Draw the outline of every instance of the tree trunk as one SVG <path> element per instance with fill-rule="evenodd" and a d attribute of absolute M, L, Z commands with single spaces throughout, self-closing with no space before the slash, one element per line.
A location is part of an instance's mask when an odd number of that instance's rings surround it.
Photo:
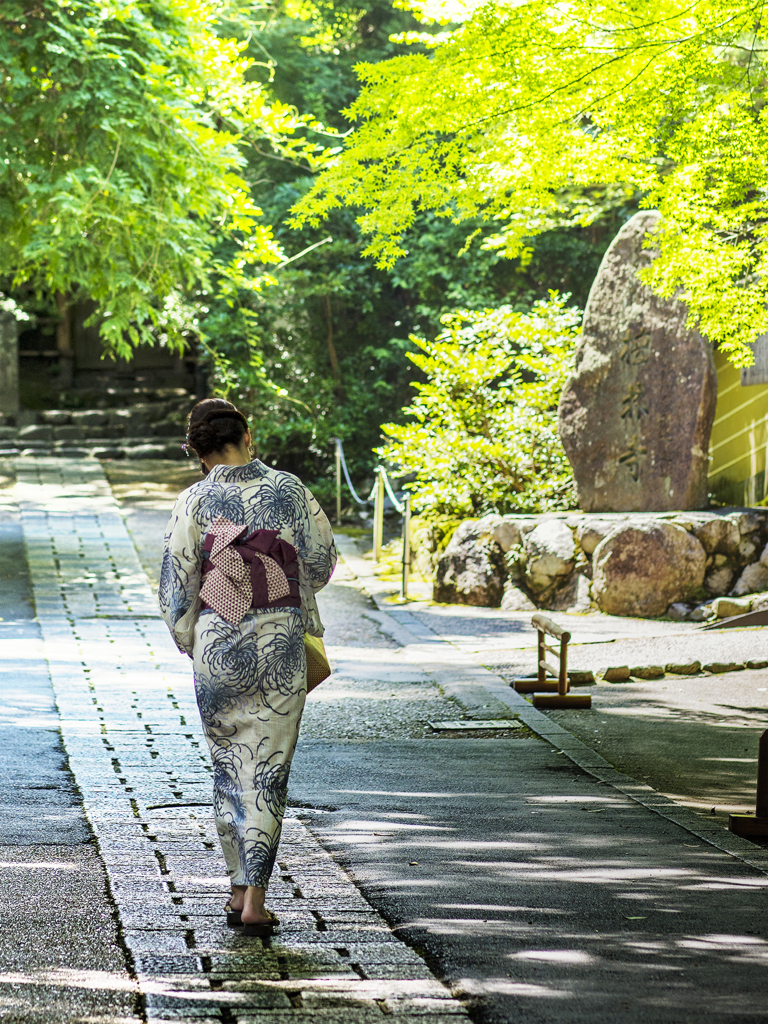
<path fill-rule="evenodd" d="M 55 296 L 59 319 L 56 331 L 57 348 L 59 352 L 60 384 L 63 389 L 72 388 L 74 371 L 74 354 L 71 335 L 72 311 L 68 298 L 64 293 L 57 292 Z"/>
<path fill-rule="evenodd" d="M 337 382 L 336 392 L 338 396 L 343 398 L 343 387 L 341 383 L 341 377 L 337 354 L 334 343 L 333 336 L 333 329 L 330 300 L 330 296 L 326 294 L 324 297 L 324 302 L 327 324 L 327 344 L 332 373 Z"/>

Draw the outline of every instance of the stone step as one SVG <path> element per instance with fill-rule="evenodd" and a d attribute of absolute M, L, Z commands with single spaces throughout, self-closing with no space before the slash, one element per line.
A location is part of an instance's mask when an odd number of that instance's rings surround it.
<path fill-rule="evenodd" d="M 194 397 L 183 388 L 164 387 L 128 386 L 118 386 L 103 388 L 80 388 L 60 392 L 58 399 L 60 409 L 86 410 L 108 409 L 121 406 L 131 406 L 147 403 L 173 403 L 187 411 L 195 401 Z"/>
<path fill-rule="evenodd" d="M 182 406 L 175 402 L 147 402 L 129 406 L 117 406 L 107 409 L 71 410 L 67 409 L 45 410 L 25 410 L 13 415 L 0 415 L 0 425 L 21 428 L 36 426 L 51 426 L 55 427 L 74 425 L 90 426 L 121 425 L 128 423 L 155 423 L 162 421 L 176 424 L 178 428 L 183 429 L 189 406 L 187 402 Z"/>
<path fill-rule="evenodd" d="M 81 442 L 89 439 L 100 440 L 111 440 L 122 439 L 145 440 L 156 437 L 171 438 L 177 439 L 178 444 L 182 444 L 184 437 L 184 427 L 176 420 L 165 420 L 138 423 L 132 420 L 107 424 L 93 424 L 75 423 L 58 425 L 42 424 L 35 424 L 19 428 L 11 427 L 0 427 L 0 441 L 13 440 L 18 444 L 25 445 L 32 442 Z"/>
<path fill-rule="evenodd" d="M 186 458 L 178 438 L 157 437 L 149 441 L 142 439 L 125 439 L 111 444 L 99 438 L 87 438 L 78 444 L 68 441 L 57 441 L 23 440 L 14 442 L 0 439 L 0 458 L 33 457 L 91 458 L 104 459 L 181 459 Z"/>

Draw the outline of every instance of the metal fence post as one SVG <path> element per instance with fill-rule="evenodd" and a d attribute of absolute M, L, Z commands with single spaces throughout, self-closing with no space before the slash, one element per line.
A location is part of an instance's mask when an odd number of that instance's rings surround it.
<path fill-rule="evenodd" d="M 341 526 L 341 463 L 340 440 L 335 438 L 335 468 L 336 490 L 336 525 Z"/>
<path fill-rule="evenodd" d="M 374 505 L 373 540 L 373 556 L 376 563 L 380 562 L 383 543 L 383 518 L 385 489 L 383 476 L 379 468 L 376 469 L 376 483 Z"/>
<path fill-rule="evenodd" d="M 410 528 L 411 506 L 411 496 L 408 492 L 404 498 L 403 524 L 402 535 L 402 573 L 400 598 L 407 601 L 408 593 L 408 584 L 410 572 Z"/>

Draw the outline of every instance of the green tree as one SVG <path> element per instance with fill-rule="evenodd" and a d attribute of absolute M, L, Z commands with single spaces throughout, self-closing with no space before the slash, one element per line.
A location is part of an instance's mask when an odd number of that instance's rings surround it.
<path fill-rule="evenodd" d="M 106 348 L 127 357 L 133 344 L 148 340 L 180 345 L 185 322 L 196 316 L 179 308 L 196 289 L 252 284 L 267 264 L 281 260 L 280 248 L 265 225 L 242 173 L 248 148 L 266 138 L 275 151 L 305 147 L 303 139 L 289 137 L 300 124 L 294 109 L 269 98 L 240 42 L 223 34 L 224 18 L 232 26 L 253 12 L 251 3 L 216 0 L 2 0 L 0 18 L 0 275 L 40 295 L 57 295 L 60 311 L 77 296 L 94 299 Z"/>
<path fill-rule="evenodd" d="M 582 207 L 589 205 L 591 225 L 582 227 L 572 209 L 548 220 L 549 230 L 529 241 L 519 259 L 507 259 L 497 245 L 498 225 L 478 217 L 469 224 L 476 237 L 466 249 L 467 227 L 426 212 L 417 217 L 406 235 L 407 253 L 391 271 L 378 268 L 361 254 L 366 244 L 352 209 L 335 209 L 321 226 L 293 229 L 286 223 L 291 207 L 312 188 L 314 179 L 307 164 L 266 147 L 251 148 L 244 173 L 286 253 L 303 255 L 273 274 L 278 287 L 239 291 L 235 302 L 207 296 L 200 322 L 218 367 L 217 388 L 249 409 L 257 426 L 259 455 L 302 475 L 330 497 L 332 485 L 331 437 L 342 437 L 354 477 L 362 486 L 373 465 L 372 449 L 381 443 L 381 423 L 397 418 L 409 397 L 409 383 L 422 374 L 403 354 L 412 350 L 411 333 L 433 340 L 442 331 L 441 317 L 455 309 L 486 309 L 504 304 L 525 312 L 552 287 L 571 293 L 582 306 L 604 250 L 626 216 L 624 190 L 593 190 L 578 197 Z M 280 3 L 267 23 L 252 35 L 247 55 L 264 63 L 254 69 L 279 99 L 344 134 L 351 126 L 341 110 L 353 102 L 360 86 L 354 69 L 360 62 L 377 63 L 408 52 L 391 38 L 419 27 L 411 15 L 382 0 L 351 6 L 348 0 L 331 0 L 320 5 Z M 313 146 L 329 141 L 328 136 L 307 128 L 305 138 Z"/>
<path fill-rule="evenodd" d="M 460 311 L 444 318 L 445 330 L 435 341 L 413 337 L 420 351 L 408 354 L 427 380 L 413 383 L 418 395 L 406 410 L 407 424 L 387 424 L 383 429 L 389 440 L 378 452 L 402 474 L 414 474 L 414 507 L 430 518 L 473 516 L 487 512 L 537 512 L 574 507 L 576 500 L 571 470 L 557 432 L 557 403 L 571 366 L 581 317 L 578 309 L 566 307 L 566 298 L 553 293 L 549 300 L 536 302 L 528 315 L 505 308 L 480 312 Z"/>
<path fill-rule="evenodd" d="M 682 287 L 693 321 L 739 365 L 752 360 L 749 343 L 768 328 L 768 120 L 764 3 L 715 0 L 628 0 L 620 4 L 583 0 L 562 4 L 541 0 L 489 0 L 441 35 L 413 33 L 407 38 L 430 50 L 359 66 L 363 89 L 346 114 L 358 124 L 337 161 L 326 169 L 296 208 L 296 223 L 316 222 L 343 203 L 359 211 L 360 228 L 371 238 L 366 252 L 387 268 L 406 252 L 408 232 L 425 210 L 458 224 L 482 216 L 499 224 L 496 242 L 507 255 L 519 255 L 527 240 L 573 209 L 585 225 L 594 213 L 581 202 L 588 189 L 605 186 L 643 195 L 643 205 L 659 207 L 664 217 L 656 240 L 661 252 L 645 279 L 665 296 Z"/>

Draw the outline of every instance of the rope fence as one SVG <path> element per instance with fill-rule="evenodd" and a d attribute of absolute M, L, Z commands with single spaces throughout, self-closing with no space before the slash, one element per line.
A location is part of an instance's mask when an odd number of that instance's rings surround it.
<path fill-rule="evenodd" d="M 335 442 L 336 496 L 336 524 L 341 525 L 341 484 L 342 472 L 348 489 L 354 501 L 362 507 L 374 502 L 373 529 L 373 553 L 375 562 L 380 563 L 383 544 L 383 529 L 384 495 L 388 496 L 397 513 L 403 517 L 402 532 L 403 551 L 402 556 L 401 599 L 407 599 L 408 579 L 410 572 L 410 535 L 411 495 L 406 493 L 402 502 L 396 496 L 385 468 L 381 466 L 376 467 L 373 487 L 367 499 L 362 499 L 353 486 L 348 469 L 341 440 L 336 437 Z"/>

